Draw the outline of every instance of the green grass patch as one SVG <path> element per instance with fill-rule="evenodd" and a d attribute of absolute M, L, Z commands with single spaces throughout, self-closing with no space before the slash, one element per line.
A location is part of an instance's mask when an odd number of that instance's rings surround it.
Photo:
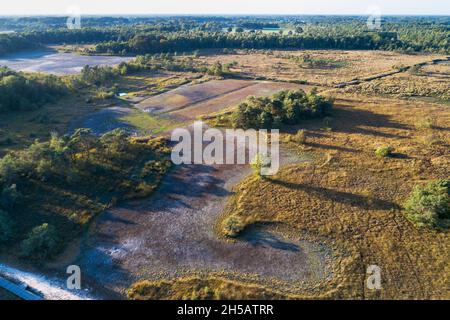
<path fill-rule="evenodd" d="M 119 121 L 128 123 L 134 127 L 142 133 L 155 134 L 161 133 L 175 128 L 181 125 L 181 123 L 175 120 L 164 117 L 159 116 L 137 110 L 136 110 L 122 117 L 118 118 Z"/>

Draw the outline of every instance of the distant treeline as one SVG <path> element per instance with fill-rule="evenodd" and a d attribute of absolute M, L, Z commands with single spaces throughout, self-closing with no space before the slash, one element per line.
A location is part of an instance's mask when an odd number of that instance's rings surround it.
<path fill-rule="evenodd" d="M 450 17 L 387 17 L 382 20 L 382 30 L 369 30 L 366 23 L 366 17 L 331 17 L 276 17 L 272 18 L 262 17 L 205 17 L 111 18 L 106 17 L 88 18 L 82 20 L 82 29 L 70 30 L 65 27 L 65 21 L 60 18 L 35 18 L 29 21 L 24 18 L 15 21 L 0 19 L 0 28 L 21 31 L 17 33 L 0 34 L 0 55 L 44 44 L 83 43 L 98 44 L 91 53 L 130 54 L 140 54 L 170 52 L 182 52 L 208 48 L 285 49 L 289 48 L 300 49 L 357 49 L 364 50 L 371 49 L 394 50 L 410 52 L 421 52 L 450 53 Z M 280 28 L 279 32 L 263 33 L 262 28 Z M 233 32 L 238 29 L 242 32 Z"/>

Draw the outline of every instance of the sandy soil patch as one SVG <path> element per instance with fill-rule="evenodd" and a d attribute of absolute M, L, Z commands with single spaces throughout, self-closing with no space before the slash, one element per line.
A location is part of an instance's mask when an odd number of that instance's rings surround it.
<path fill-rule="evenodd" d="M 136 107 L 149 112 L 160 113 L 172 111 L 185 107 L 192 104 L 231 92 L 235 90 L 238 90 L 253 84 L 253 82 L 241 80 L 213 80 L 205 83 L 190 85 L 186 85 L 170 91 L 144 100 L 137 104 Z"/>

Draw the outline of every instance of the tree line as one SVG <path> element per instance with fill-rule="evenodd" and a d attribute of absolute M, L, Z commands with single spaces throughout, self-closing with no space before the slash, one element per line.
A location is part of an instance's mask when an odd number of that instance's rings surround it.
<path fill-rule="evenodd" d="M 369 30 L 366 24 L 367 17 L 300 17 L 289 17 L 259 18 L 253 17 L 165 17 L 142 19 L 104 17 L 95 19 L 87 18 L 83 20 L 83 28 L 74 30 L 67 29 L 62 20 L 34 20 L 35 28 L 25 27 L 22 19 L 17 21 L 19 32 L 8 34 L 0 34 L 0 54 L 4 54 L 48 44 L 61 44 L 65 43 L 76 44 L 89 43 L 98 45 L 91 53 L 127 54 L 143 54 L 169 52 L 182 52 L 208 48 L 286 49 L 357 49 L 366 50 L 371 49 L 396 50 L 410 52 L 450 53 L 450 17 L 384 17 L 381 30 Z M 280 28 L 279 32 L 269 33 L 262 32 L 262 28 Z M 14 27 L 14 22 L 10 21 L 5 27 Z M 242 32 L 233 32 L 238 29 Z"/>

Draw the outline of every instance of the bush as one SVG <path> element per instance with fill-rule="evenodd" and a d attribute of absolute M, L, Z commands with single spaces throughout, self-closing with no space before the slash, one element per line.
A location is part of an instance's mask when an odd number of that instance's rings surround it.
<path fill-rule="evenodd" d="M 250 164 L 255 173 L 259 175 L 260 177 L 264 177 L 262 170 L 267 168 L 270 167 L 270 158 L 264 154 L 258 153 L 256 155 L 254 159 L 252 159 L 251 164 Z"/>
<path fill-rule="evenodd" d="M 225 236 L 230 237 L 234 237 L 238 236 L 240 232 L 244 229 L 245 225 L 239 218 L 232 216 L 230 216 L 223 221 L 223 229 L 222 229 Z"/>
<path fill-rule="evenodd" d="M 31 258 L 37 260 L 42 260 L 50 257 L 56 254 L 59 247 L 58 243 L 59 241 L 57 233 L 55 228 L 51 225 L 45 223 L 41 225 L 34 228 L 33 229 L 25 240 L 22 242 L 20 255 L 25 258 Z"/>
<path fill-rule="evenodd" d="M 425 226 L 437 228 L 444 228 L 450 226 L 450 204 L 449 200 L 450 186 L 450 180 L 436 180 L 438 181 L 433 181 L 424 186 L 417 186 L 413 191 L 410 197 L 404 205 L 407 214 L 407 218 L 420 226 Z"/>
<path fill-rule="evenodd" d="M 14 237 L 15 233 L 15 224 L 14 222 L 7 212 L 0 210 L 0 244 L 3 244 L 9 241 Z"/>
<path fill-rule="evenodd" d="M 428 117 L 416 123 L 416 128 L 419 129 L 432 129 L 436 127 L 436 119 L 432 117 Z"/>
<path fill-rule="evenodd" d="M 388 146 L 383 146 L 385 147 L 380 147 L 375 150 L 375 152 L 376 156 L 381 157 L 388 157 L 392 156 L 392 152 L 395 150 L 392 147 Z"/>
<path fill-rule="evenodd" d="M 332 129 L 333 118 L 329 117 L 325 117 L 322 122 L 323 122 L 323 123 L 325 130 L 329 131 L 333 130 Z"/>
<path fill-rule="evenodd" d="M 299 130 L 298 130 L 296 134 L 290 136 L 290 141 L 293 142 L 300 144 L 305 144 L 306 142 L 306 131 L 303 129 Z"/>

